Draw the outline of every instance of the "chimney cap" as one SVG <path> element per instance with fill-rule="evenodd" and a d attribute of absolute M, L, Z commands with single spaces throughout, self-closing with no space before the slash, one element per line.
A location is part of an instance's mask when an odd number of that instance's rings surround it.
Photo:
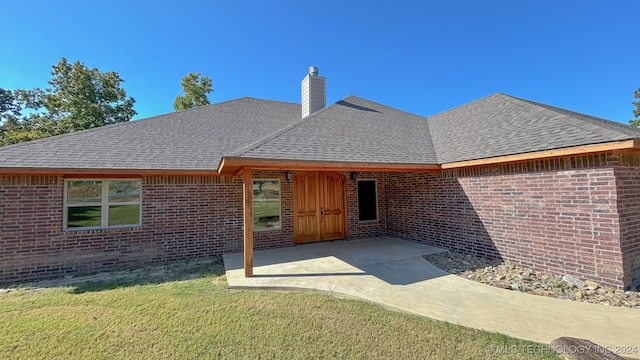
<path fill-rule="evenodd" d="M 309 74 L 312 75 L 317 76 L 319 73 L 319 68 L 315 66 L 310 66 L 309 69 Z"/>

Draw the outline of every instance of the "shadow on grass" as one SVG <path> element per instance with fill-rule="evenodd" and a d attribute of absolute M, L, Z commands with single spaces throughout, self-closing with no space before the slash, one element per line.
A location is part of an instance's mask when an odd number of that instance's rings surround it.
<path fill-rule="evenodd" d="M 159 284 L 167 282 L 180 281 L 206 277 L 219 277 L 225 274 L 225 269 L 222 257 L 203 261 L 195 261 L 175 263 L 166 265 L 145 267 L 126 271 L 119 271 L 115 272 L 83 277 L 79 277 L 77 282 L 71 284 L 72 288 L 69 292 L 73 294 L 80 294 L 90 292 L 96 292 L 134 286 L 144 285 Z M 86 281 L 82 281 L 84 277 Z"/>

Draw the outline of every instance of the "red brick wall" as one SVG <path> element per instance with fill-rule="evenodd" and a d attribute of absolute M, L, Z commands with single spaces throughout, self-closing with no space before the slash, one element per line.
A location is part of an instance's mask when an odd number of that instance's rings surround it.
<path fill-rule="evenodd" d="M 72 269 L 66 265 L 64 261 L 57 261 L 54 266 L 45 265 L 46 257 L 62 253 L 60 240 L 51 235 L 51 229 L 56 228 L 59 233 L 62 226 L 62 179 L 54 176 L 0 176 L 0 280 L 6 280 L 44 276 L 56 275 Z M 61 204 L 55 208 L 50 204 Z"/>
<path fill-rule="evenodd" d="M 0 281 L 14 281 L 57 276 L 75 272 L 82 273 L 123 268 L 153 263 L 161 263 L 174 260 L 203 258 L 242 249 L 242 187 L 240 181 L 227 178 L 186 176 L 170 177 L 143 177 L 142 208 L 142 226 L 134 228 L 101 230 L 62 231 L 63 178 L 54 176 L 0 176 Z"/>
<path fill-rule="evenodd" d="M 621 233 L 620 240 L 624 273 L 624 283 L 633 288 L 640 287 L 640 156 L 633 154 L 621 154 L 614 170 L 616 179 L 617 191 L 617 203 Z"/>
<path fill-rule="evenodd" d="M 618 286 L 629 285 L 623 269 L 616 192 L 616 177 L 612 165 L 616 160 L 615 155 L 609 154 L 507 164 L 444 171 L 433 174 L 387 174 L 388 232 L 392 235 L 468 253 L 500 257 L 509 262 L 559 274 L 570 274 L 600 282 Z M 633 210 L 634 222 L 639 213 Z"/>
<path fill-rule="evenodd" d="M 241 251 L 243 247 L 242 214 L 242 180 L 223 177 L 181 176 L 148 176 L 143 178 L 142 201 L 142 226 L 136 228 L 69 231 L 62 231 L 64 180 L 61 176 L 0 176 L 0 282 L 20 281 L 59 276 L 72 273 L 84 273 L 117 269 L 176 260 L 206 258 L 224 253 Z M 285 172 L 267 171 L 254 171 L 254 179 L 281 179 L 281 228 L 276 230 L 256 231 L 254 235 L 254 249 L 266 249 L 293 245 L 293 184 L 285 179 Z M 357 223 L 355 183 L 347 179 L 348 215 L 348 228 L 349 238 L 377 236 L 385 232 L 383 189 L 379 195 L 381 218 L 379 222 Z M 383 174 L 367 174 L 367 178 L 379 178 L 378 188 L 384 189 Z"/>
<path fill-rule="evenodd" d="M 348 237 L 352 239 L 384 235 L 390 235 L 475 254 L 501 257 L 511 262 L 557 273 L 567 273 L 609 284 L 629 286 L 640 279 L 640 156 L 609 154 L 451 170 L 431 174 L 359 173 L 359 179 L 377 179 L 379 221 L 359 223 L 357 219 L 356 183 L 345 172 L 346 184 Z M 152 176 L 143 178 L 143 225 L 136 228 L 62 232 L 62 204 L 64 179 L 57 176 L 0 176 L 0 281 L 18 281 L 79 273 L 118 269 L 146 264 L 208 257 L 242 250 L 242 180 L 229 178 L 189 176 Z M 292 183 L 287 181 L 284 172 L 254 171 L 254 178 L 279 178 L 281 182 L 282 229 L 257 232 L 254 236 L 256 250 L 293 245 L 293 216 Z"/>
<path fill-rule="evenodd" d="M 377 182 L 378 212 L 378 220 L 361 222 L 358 219 L 357 194 L 357 182 L 350 179 L 350 173 L 344 173 L 346 180 L 348 238 L 353 239 L 376 237 L 386 235 L 386 209 L 385 186 L 384 173 L 379 173 L 367 172 L 365 173 L 356 173 L 357 179 L 376 180 Z"/>

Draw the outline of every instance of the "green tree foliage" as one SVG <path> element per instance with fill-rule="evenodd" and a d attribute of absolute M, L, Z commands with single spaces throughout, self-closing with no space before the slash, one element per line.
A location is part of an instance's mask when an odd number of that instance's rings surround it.
<path fill-rule="evenodd" d="M 131 97 L 127 97 L 125 91 L 121 86 L 122 80 L 117 72 L 100 72 L 97 68 L 89 69 L 79 61 L 69 64 L 65 58 L 61 58 L 58 64 L 54 65 L 49 82 L 50 88 L 43 90 L 37 88 L 30 90 L 18 89 L 11 92 L 3 89 L 0 93 L 0 145 L 10 144 L 122 122 L 129 121 L 136 113 L 133 107 L 135 100 Z M 29 114 L 24 116 L 20 114 L 25 110 Z"/>
<path fill-rule="evenodd" d="M 29 90 L 19 89 L 12 91 L 4 89 L 0 89 L 0 145 L 5 145 L 42 138 L 54 134 L 54 123 L 45 115 L 37 111 L 41 106 L 40 98 L 44 92 L 38 89 Z M 28 110 L 28 115 L 22 117 L 22 110 Z"/>
<path fill-rule="evenodd" d="M 635 118 L 629 121 L 630 125 L 636 127 L 640 127 L 640 88 L 637 88 L 634 93 L 634 97 L 637 101 L 632 102 L 632 106 L 633 104 L 635 108 L 633 111 L 633 114 Z"/>
<path fill-rule="evenodd" d="M 207 94 L 213 91 L 212 88 L 212 80 L 209 78 L 198 73 L 189 73 L 182 79 L 181 84 L 184 94 L 185 95 L 178 95 L 174 102 L 174 109 L 177 111 L 210 104 Z"/>
<path fill-rule="evenodd" d="M 12 91 L 0 88 L 0 116 L 4 117 L 5 116 L 20 116 L 20 108 L 17 103 L 14 95 Z"/>
<path fill-rule="evenodd" d="M 137 113 L 132 108 L 135 101 L 132 97 L 127 97 L 124 89 L 119 86 L 123 81 L 117 72 L 101 72 L 96 68 L 90 69 L 78 61 L 71 65 L 63 57 L 58 64 L 53 66 L 52 79 L 48 82 L 53 88 L 47 90 L 43 97 L 43 104 L 47 111 L 57 119 L 60 132 L 64 133 L 128 121 Z"/>

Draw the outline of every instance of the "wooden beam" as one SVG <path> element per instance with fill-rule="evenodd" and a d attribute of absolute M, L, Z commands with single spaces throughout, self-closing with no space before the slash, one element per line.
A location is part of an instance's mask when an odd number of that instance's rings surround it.
<path fill-rule="evenodd" d="M 457 162 L 442 164 L 441 169 L 449 169 L 485 165 L 501 163 L 525 161 L 559 157 L 618 150 L 631 149 L 639 147 L 639 143 L 636 139 L 617 142 L 582 146 L 560 149 L 533 152 L 521 154 L 502 156 L 490 158 Z"/>
<path fill-rule="evenodd" d="M 244 168 L 239 168 L 238 170 L 233 173 L 232 177 L 238 177 L 242 176 L 244 172 Z"/>
<path fill-rule="evenodd" d="M 440 169 L 440 166 L 435 164 L 417 164 L 395 163 L 375 163 L 353 162 L 310 161 L 271 159 L 241 158 L 230 157 L 222 160 L 218 169 L 220 175 L 233 175 L 245 167 L 257 168 L 267 170 L 284 170 L 307 171 L 357 171 L 402 172 L 415 172 L 436 171 Z"/>
<path fill-rule="evenodd" d="M 244 269 L 245 277 L 253 277 L 253 199 L 253 191 L 252 168 L 245 168 L 244 171 L 243 187 L 244 199 L 243 214 L 244 236 Z"/>

